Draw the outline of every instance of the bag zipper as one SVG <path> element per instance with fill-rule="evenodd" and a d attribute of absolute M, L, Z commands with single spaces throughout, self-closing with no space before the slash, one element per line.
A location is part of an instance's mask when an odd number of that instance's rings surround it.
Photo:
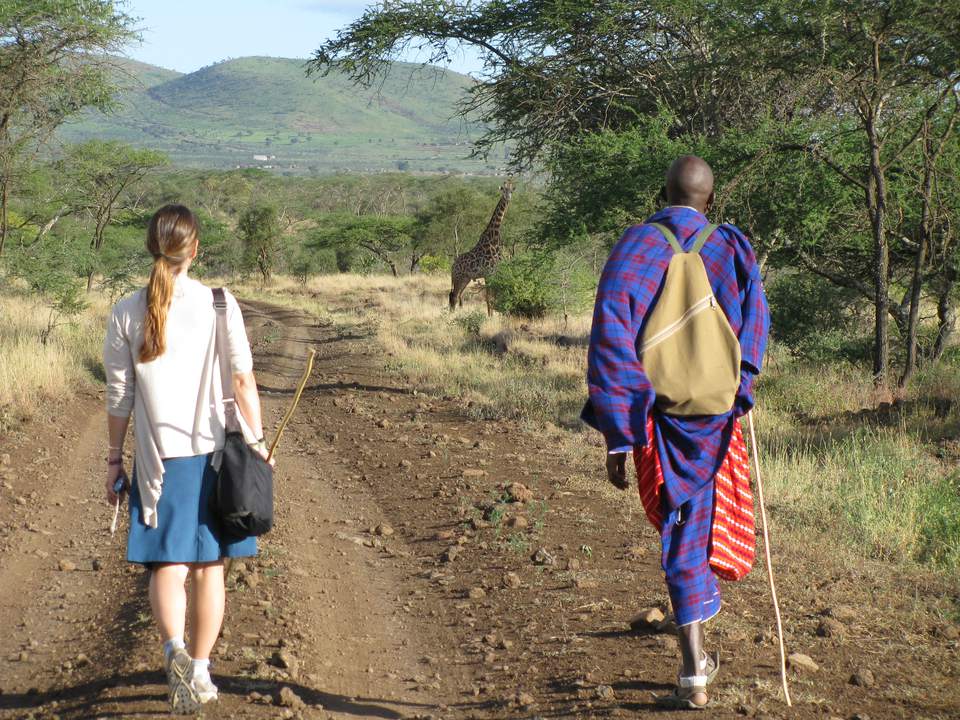
<path fill-rule="evenodd" d="M 677 332 L 692 320 L 695 315 L 708 308 L 713 308 L 717 305 L 715 297 L 712 293 L 703 298 L 693 305 L 678 319 L 658 332 L 644 343 L 639 350 L 641 354 L 649 350 L 656 345 L 661 343 Z"/>

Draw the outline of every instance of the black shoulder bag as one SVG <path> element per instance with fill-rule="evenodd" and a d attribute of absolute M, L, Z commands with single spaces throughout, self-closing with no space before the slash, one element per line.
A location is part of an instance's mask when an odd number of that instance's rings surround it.
<path fill-rule="evenodd" d="M 217 320 L 216 333 L 216 353 L 219 357 L 225 415 L 226 435 L 219 471 L 211 503 L 214 514 L 219 520 L 222 532 L 233 539 L 262 535 L 273 527 L 273 468 L 254 449 L 247 445 L 236 416 L 237 410 L 233 389 L 232 369 L 227 339 L 226 300 L 223 288 L 215 288 L 213 292 Z"/>

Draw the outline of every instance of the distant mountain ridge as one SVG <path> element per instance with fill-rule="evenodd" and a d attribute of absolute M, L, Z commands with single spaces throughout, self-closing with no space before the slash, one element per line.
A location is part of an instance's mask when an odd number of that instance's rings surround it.
<path fill-rule="evenodd" d="M 469 158 L 471 142 L 479 133 L 478 125 L 466 123 L 455 113 L 474 81 L 467 76 L 436 68 L 396 62 L 385 80 L 371 91 L 353 86 L 343 75 L 305 77 L 305 60 L 265 57 L 247 57 L 224 61 L 186 74 L 127 59 L 117 59 L 118 73 L 125 88 L 120 97 L 121 109 L 109 115 L 89 111 L 59 131 L 65 141 L 81 141 L 93 138 L 118 140 L 168 153 L 176 165 L 214 168 L 261 167 L 292 174 L 325 173 L 346 170 L 373 172 L 398 169 L 427 172 L 492 172 L 495 164 Z"/>

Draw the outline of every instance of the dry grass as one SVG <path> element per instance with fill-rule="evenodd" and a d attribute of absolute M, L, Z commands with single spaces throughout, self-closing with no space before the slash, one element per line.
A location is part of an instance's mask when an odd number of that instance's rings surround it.
<path fill-rule="evenodd" d="M 41 343 L 41 333 L 47 326 L 49 310 L 42 300 L 31 296 L 18 284 L 5 279 L 3 289 L 0 293 L 0 431 L 16 426 L 32 417 L 37 407 L 45 403 L 70 399 L 79 388 L 93 383 L 100 370 L 103 338 L 108 302 L 99 296 L 93 296 L 87 309 L 72 321 L 55 329 L 47 344 Z"/>

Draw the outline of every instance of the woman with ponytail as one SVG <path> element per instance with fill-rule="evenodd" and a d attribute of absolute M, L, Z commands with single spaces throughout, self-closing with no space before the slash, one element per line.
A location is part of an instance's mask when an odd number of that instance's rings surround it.
<path fill-rule="evenodd" d="M 175 713 L 191 713 L 218 696 L 209 674 L 209 656 L 220 630 L 224 609 L 224 558 L 256 555 L 256 538 L 232 541 L 222 537 L 208 505 L 226 432 L 219 362 L 231 362 L 236 403 L 246 438 L 266 457 L 259 398 L 252 368 L 252 358 L 239 306 L 230 292 L 226 294 L 229 359 L 216 355 L 216 318 L 212 290 L 187 276 L 198 250 L 199 228 L 193 212 L 181 205 L 168 205 L 158 210 L 149 223 L 146 246 L 154 261 L 147 287 L 118 302 L 110 316 L 104 350 L 107 390 L 108 432 L 106 494 L 109 503 L 116 503 L 125 478 L 123 448 L 130 417 L 135 419 L 135 458 L 130 496 L 130 526 L 126 559 L 149 568 L 149 593 L 152 611 L 162 636 L 171 707 Z M 186 578 L 191 578 L 189 646 L 184 643 L 187 609 Z"/>

